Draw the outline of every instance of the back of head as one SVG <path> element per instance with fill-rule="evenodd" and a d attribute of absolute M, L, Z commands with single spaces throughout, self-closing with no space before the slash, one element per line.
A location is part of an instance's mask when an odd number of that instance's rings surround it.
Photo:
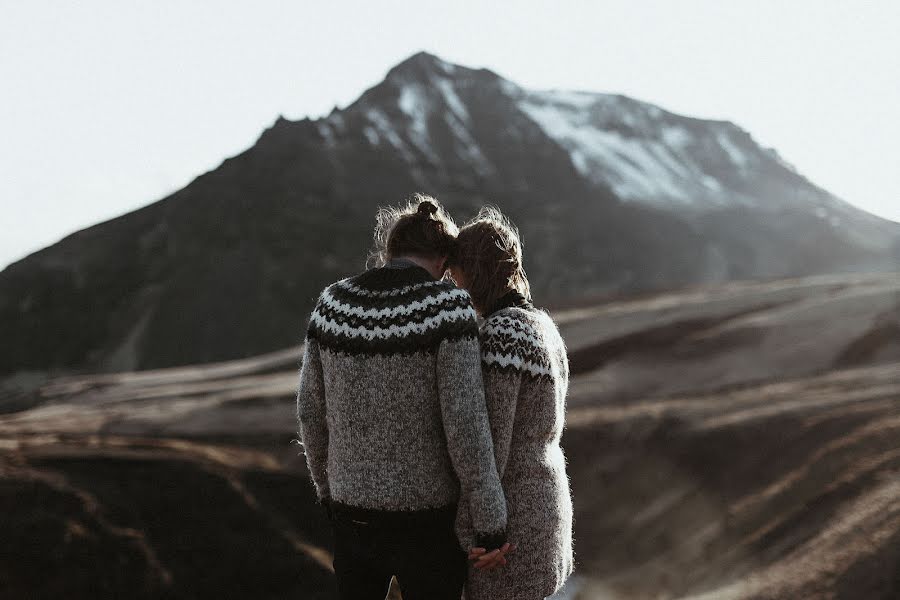
<path fill-rule="evenodd" d="M 523 267 L 522 245 L 517 227 L 496 207 L 488 206 L 482 208 L 476 216 L 460 229 L 456 242 L 456 250 L 451 263 L 464 272 L 467 279 L 467 288 L 475 306 L 481 313 L 490 308 L 498 299 L 511 290 L 519 291 L 526 299 L 531 300 L 530 286 Z"/>
<path fill-rule="evenodd" d="M 382 266 L 393 258 L 401 256 L 413 256 L 430 259 L 450 256 L 454 249 L 458 228 L 442 205 L 433 197 L 422 194 L 416 194 L 409 200 L 399 207 L 382 207 L 378 210 L 374 235 L 374 244 L 368 260 L 369 266 Z"/>

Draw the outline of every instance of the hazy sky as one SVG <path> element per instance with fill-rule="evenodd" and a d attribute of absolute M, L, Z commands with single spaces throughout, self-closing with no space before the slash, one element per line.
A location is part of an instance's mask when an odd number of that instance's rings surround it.
<path fill-rule="evenodd" d="M 0 206 L 4 228 L 0 243 L 0 267 L 84 227 L 160 199 L 250 145 L 281 113 L 290 119 L 321 115 L 348 104 L 409 54 L 425 49 L 453 62 L 490 69 L 525 86 L 623 93 L 686 115 L 733 120 L 764 145 L 771 146 L 809 178 L 853 204 L 900 222 L 900 1 L 831 0 L 514 2 L 313 2 L 153 0 L 74 1 L 0 0 Z"/>

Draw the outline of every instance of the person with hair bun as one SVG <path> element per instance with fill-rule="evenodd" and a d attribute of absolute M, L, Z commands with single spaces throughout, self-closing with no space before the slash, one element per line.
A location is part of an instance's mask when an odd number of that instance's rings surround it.
<path fill-rule="evenodd" d="M 565 344 L 551 315 L 533 305 L 527 277 L 523 267 L 522 247 L 516 227 L 496 208 L 486 207 L 460 230 L 449 269 L 453 279 L 470 293 L 474 306 L 483 319 L 480 330 L 483 377 L 496 463 L 507 502 L 507 536 L 515 541 L 518 549 L 503 569 L 469 568 L 465 588 L 466 600 L 539 600 L 557 592 L 573 570 L 572 504 L 565 457 L 560 442 L 564 422 L 569 370 Z M 476 528 L 467 512 L 460 510 L 456 524 L 458 536 L 464 540 L 472 539 Z M 468 557 L 476 561 L 488 554 L 485 548 L 472 549 Z M 490 563 L 506 564 L 505 556 L 497 556 Z"/>
<path fill-rule="evenodd" d="M 456 226 L 436 199 L 418 194 L 402 207 L 379 209 L 368 270 L 328 285 L 320 294 L 307 326 L 297 397 L 298 431 L 314 488 L 331 521 L 334 537 L 334 571 L 342 600 L 383 600 L 394 575 L 405 600 L 459 600 L 467 571 L 466 551 L 477 545 L 487 550 L 477 558 L 479 567 L 490 568 L 512 548 L 506 541 L 506 502 L 496 467 L 481 372 L 477 317 L 467 292 L 443 279 L 447 262 L 455 247 Z M 468 515 L 467 546 L 462 547 L 455 531 L 455 518 L 460 510 Z"/>

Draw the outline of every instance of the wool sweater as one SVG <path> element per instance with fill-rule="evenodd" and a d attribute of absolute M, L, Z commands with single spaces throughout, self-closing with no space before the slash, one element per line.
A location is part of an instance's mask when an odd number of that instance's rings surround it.
<path fill-rule="evenodd" d="M 410 262 L 395 261 L 332 284 L 323 290 L 309 319 L 297 394 L 297 420 L 311 478 L 318 497 L 328 507 L 375 519 L 401 523 L 405 517 L 444 513 L 464 504 L 478 541 L 493 549 L 505 541 L 506 504 L 496 467 L 483 389 L 477 319 L 468 294 L 451 283 L 433 278 L 427 270 Z"/>
<path fill-rule="evenodd" d="M 489 571 L 478 570 L 470 566 L 466 584 L 466 600 L 543 598 L 556 592 L 573 570 L 573 511 L 565 458 L 560 442 L 564 423 L 569 371 L 565 345 L 552 318 L 516 293 L 506 295 L 486 316 L 481 325 L 482 362 L 487 404 L 498 469 L 507 501 L 508 517 L 507 538 L 518 547 L 508 558 L 508 565 Z M 457 516 L 457 534 L 463 541 L 472 538 L 472 524 L 466 511 L 460 510 Z"/>

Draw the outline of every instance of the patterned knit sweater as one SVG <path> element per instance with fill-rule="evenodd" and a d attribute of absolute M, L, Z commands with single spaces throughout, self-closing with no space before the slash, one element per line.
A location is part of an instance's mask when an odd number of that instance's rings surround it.
<path fill-rule="evenodd" d="M 572 504 L 565 459 L 560 443 L 564 423 L 569 371 L 565 345 L 552 318 L 514 292 L 504 297 L 484 319 L 481 329 L 483 375 L 497 464 L 507 501 L 508 513 L 507 537 L 518 546 L 504 567 L 488 571 L 477 570 L 470 566 L 466 586 L 466 600 L 542 598 L 554 594 L 573 570 Z M 457 534 L 463 541 L 472 536 L 472 524 L 466 512 L 460 509 L 457 518 Z"/>
<path fill-rule="evenodd" d="M 467 293 L 448 282 L 434 279 L 427 270 L 409 262 L 393 261 L 386 265 L 337 282 L 323 289 L 308 324 L 297 396 L 297 419 L 310 473 L 319 499 L 331 507 L 347 509 L 374 518 L 434 514 L 436 510 L 455 511 L 457 505 L 466 505 L 478 542 L 493 548 L 505 541 L 506 505 L 495 464 L 483 389 L 476 315 Z"/>

